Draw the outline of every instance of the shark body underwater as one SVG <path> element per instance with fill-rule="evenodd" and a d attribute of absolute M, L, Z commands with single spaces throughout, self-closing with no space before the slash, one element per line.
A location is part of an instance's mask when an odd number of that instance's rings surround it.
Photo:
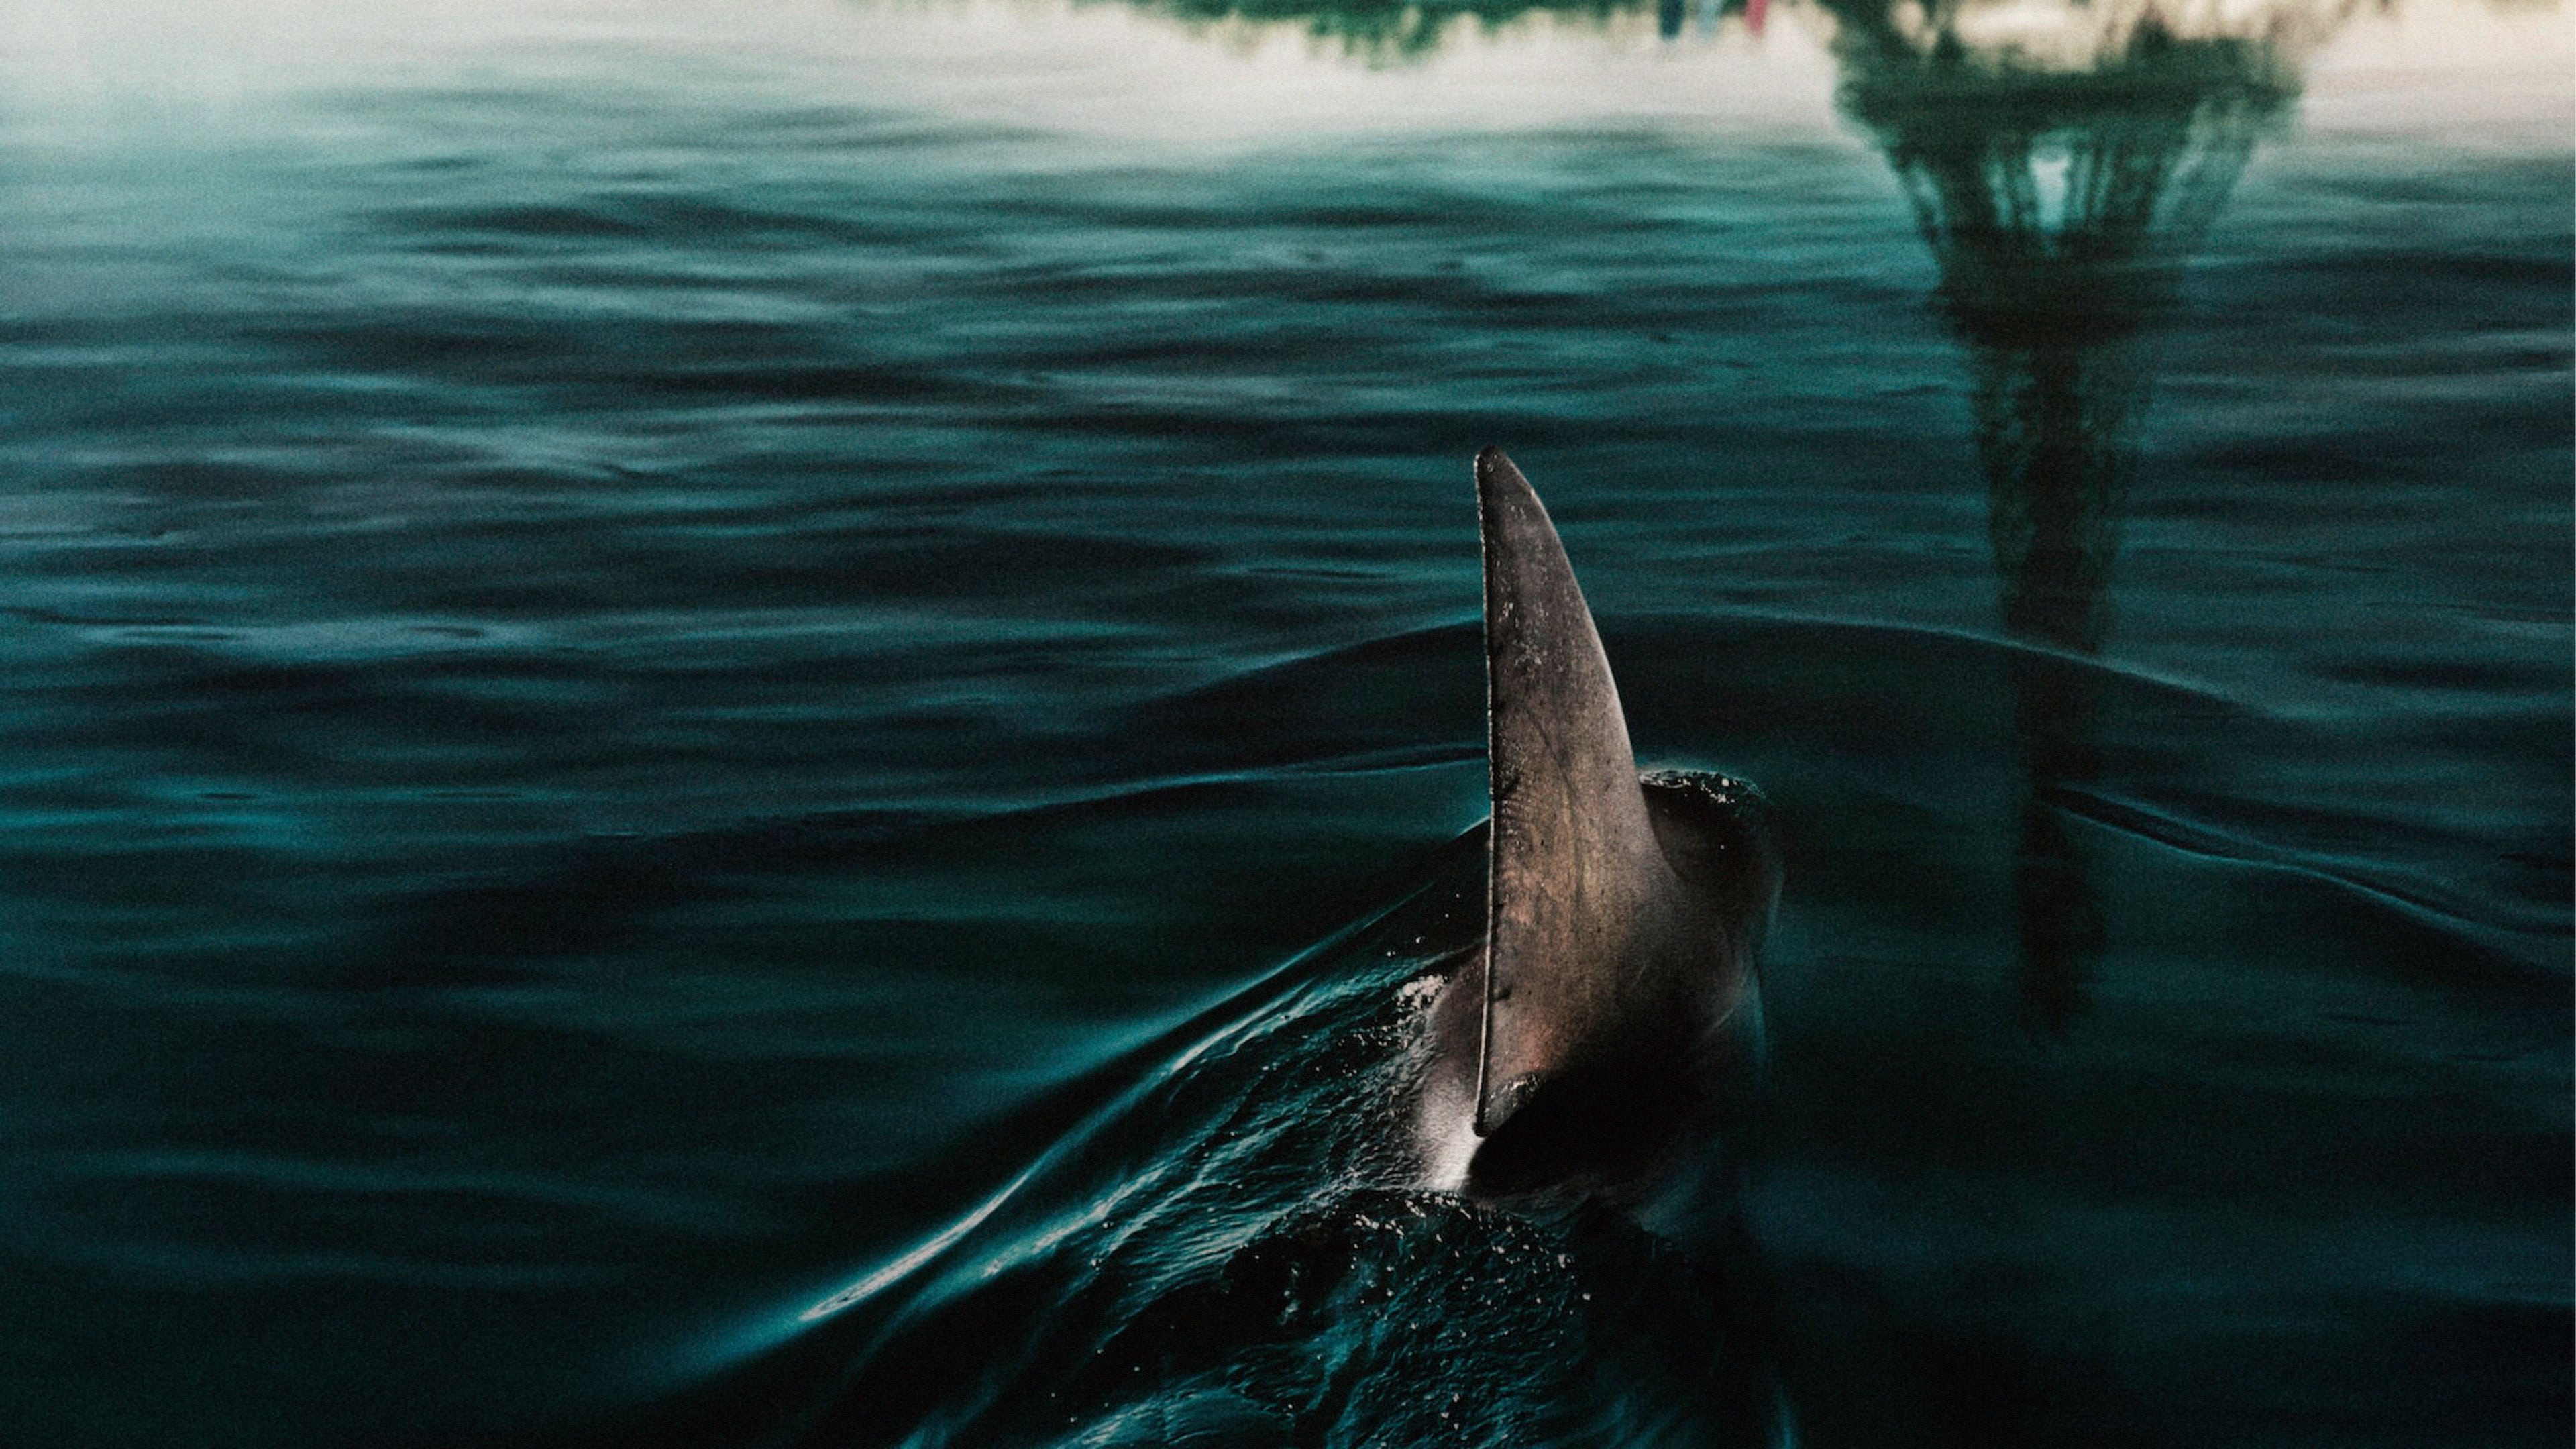
<path fill-rule="evenodd" d="M 1043 1145 L 1014 1179 L 951 1226 L 797 1315 L 797 1331 L 708 1400 L 718 1414 L 810 1373 L 830 1388 L 792 1413 L 799 1449 L 1011 1445 L 1402 1449 L 1499 1445 L 1752 1446 L 1781 1443 L 1788 1410 L 1772 1365 L 1770 1280 L 1743 1214 L 1726 1130 L 1750 1095 L 1761 1021 L 1753 966 L 1781 881 L 1761 796 L 1717 774 L 1639 772 L 1606 656 L 1554 525 L 1518 469 L 1491 448 L 1478 457 L 1491 822 L 1436 851 L 1413 888 L 1120 1059 L 1031 1137 Z M 1418 675 L 1456 662 L 1445 630 L 1399 667 Z M 1296 673 L 1270 683 L 1285 698 L 1311 683 Z M 710 1442 L 669 1431 L 639 1442 Z"/>
<path fill-rule="evenodd" d="M 1611 668 L 1562 542 L 1529 482 L 1499 449 L 1487 447 L 1475 462 L 1482 542 L 1491 826 L 1485 938 L 1441 983 L 1426 1016 L 1419 1134 L 1434 1180 L 1484 1199 L 1563 1191 L 1669 1213 L 1672 1181 L 1688 1184 L 1689 1146 L 1739 1105 L 1761 1046 L 1756 959 L 1781 886 L 1778 858 L 1761 795 L 1744 782 L 1710 773 L 1638 771 Z"/>

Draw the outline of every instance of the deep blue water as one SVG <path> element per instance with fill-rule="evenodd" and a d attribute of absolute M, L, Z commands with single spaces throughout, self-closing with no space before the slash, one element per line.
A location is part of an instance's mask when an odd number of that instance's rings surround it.
<path fill-rule="evenodd" d="M 2571 164 L 2568 20 L 2558 10 L 2419 5 L 2121 44 L 2088 69 L 1925 48 L 1864 7 L 1486 10 L 1487 22 L 1358 7 L 591 4 L 529 14 L 425 0 L 352 18 L 280 4 L 221 21 L 141 4 L 21 8 L 0 81 L 0 1445 L 1036 1444 L 2558 1445 L 2571 1423 Z M 1521 1215 L 1423 1191 L 1395 1149 L 1411 983 L 1475 934 L 1485 798 L 1471 453 L 1502 441 L 1546 495 L 1596 608 L 1643 756 L 1757 779 L 1783 820 L 1789 880 L 1764 977 L 1772 1052 L 1726 1240 L 1685 1252 L 1610 1211 Z"/>

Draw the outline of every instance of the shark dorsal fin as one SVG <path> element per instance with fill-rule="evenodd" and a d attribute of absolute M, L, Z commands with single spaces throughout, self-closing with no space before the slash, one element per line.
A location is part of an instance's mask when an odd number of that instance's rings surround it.
<path fill-rule="evenodd" d="M 1551 520 L 1523 475 L 1498 449 L 1486 448 L 1476 460 L 1482 541 L 1492 823 L 1484 1000 L 1475 1125 L 1480 1136 L 1496 1131 L 1542 1081 L 1562 1070 L 1621 1013 L 1641 938 L 1669 897 L 1670 871 L 1656 840 L 1610 667 L 1578 583 Z"/>

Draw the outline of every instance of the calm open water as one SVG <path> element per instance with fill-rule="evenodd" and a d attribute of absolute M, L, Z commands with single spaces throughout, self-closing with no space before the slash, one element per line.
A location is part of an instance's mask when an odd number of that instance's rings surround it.
<path fill-rule="evenodd" d="M 1412 11 L 1315 0 L 250 4 L 8 2 L 0 59 L 0 1445 L 1537 1444 L 2563 1446 L 2571 1423 L 2571 89 L 2564 10 L 2407 0 L 2134 23 L 2136 11 L 1871 9 L 1868 0 Z M 1643 754 L 1762 781 L 1785 823 L 1790 878 L 1766 978 L 1773 1055 L 1728 1241 L 1688 1257 L 1609 1212 L 1527 1219 L 1416 1190 L 1392 1152 L 1409 983 L 1481 921 L 1482 722 L 1471 454 L 1506 443 L 1551 502 L 1597 609 Z"/>

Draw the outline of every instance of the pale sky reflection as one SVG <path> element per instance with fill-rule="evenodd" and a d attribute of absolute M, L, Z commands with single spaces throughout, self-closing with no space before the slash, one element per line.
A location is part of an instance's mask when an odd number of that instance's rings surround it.
<path fill-rule="evenodd" d="M 401 0 L 362 9 L 306 0 L 0 0 L 0 113 L 17 139 L 62 139 L 88 128 L 201 140 L 206 129 L 264 131 L 279 102 L 323 92 L 614 85 L 639 106 L 675 96 L 890 108 L 962 121 L 1030 127 L 1167 150 L 1258 148 L 1307 138 L 1644 124 L 1729 131 L 1836 133 L 1828 26 L 1791 3 L 1756 37 L 1737 19 L 1666 41 L 1647 6 L 1603 22 L 1538 12 L 1490 31 L 1462 19 L 1436 52 L 1402 65 L 1374 65 L 1298 25 L 1194 25 L 1105 0 L 570 0 L 530 7 L 499 0 Z M 2572 105 L 2570 23 L 2563 6 L 2413 0 L 2348 23 L 2306 66 L 2305 124 L 2312 130 L 2421 134 L 2434 139 L 2563 147 Z"/>

